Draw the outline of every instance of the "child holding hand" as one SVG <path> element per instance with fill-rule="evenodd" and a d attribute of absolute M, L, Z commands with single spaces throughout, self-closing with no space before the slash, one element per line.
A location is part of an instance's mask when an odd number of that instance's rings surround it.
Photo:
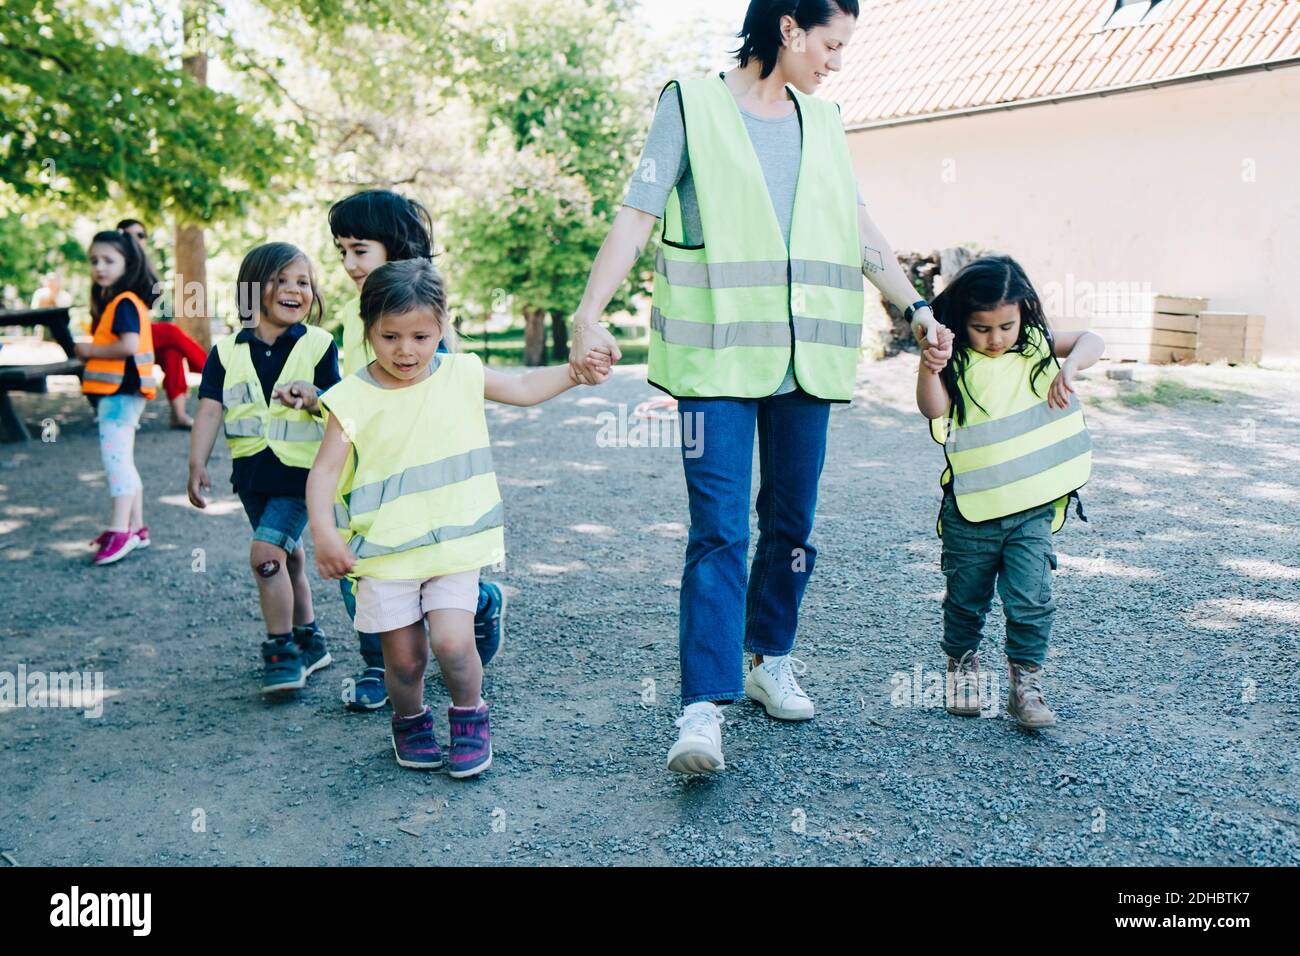
<path fill-rule="evenodd" d="M 1100 359 L 1105 343 L 1092 332 L 1051 332 L 1037 294 L 1019 264 L 1007 256 L 979 258 L 962 269 L 932 304 L 933 313 L 953 339 L 951 362 L 929 350 L 918 371 L 917 400 L 920 411 L 931 421 L 931 436 L 944 446 L 947 466 L 940 481 L 944 492 L 938 528 L 943 543 L 942 566 L 946 579 L 943 646 L 948 658 L 946 709 L 957 716 L 976 716 L 993 702 L 980 701 L 978 647 L 996 586 L 1006 613 L 1006 650 L 1009 674 L 1008 713 L 1026 730 L 1053 726 L 1057 718 L 1044 699 L 1041 679 L 1055 610 L 1050 576 L 1057 563 L 1051 539 L 1064 523 L 1068 505 L 1091 474 L 1091 443 L 1074 386 L 1075 374 Z"/>
<path fill-rule="evenodd" d="M 369 274 L 361 294 L 360 313 L 373 361 L 319 397 L 329 416 L 322 445 L 307 483 L 307 502 L 318 567 L 324 578 L 354 578 L 357 630 L 380 634 L 387 691 L 394 707 L 390 737 L 400 766 L 436 770 L 445 760 L 433 729 L 432 711 L 423 703 L 423 680 L 431 645 L 452 699 L 448 711 L 450 776 L 463 779 L 484 772 L 492 762 L 488 704 L 482 698 L 482 663 L 475 646 L 474 623 L 480 568 L 502 561 L 504 549 L 502 504 L 493 468 L 483 400 L 522 406 L 538 405 L 576 385 L 568 366 L 542 368 L 517 377 L 484 367 L 476 355 L 456 352 L 441 277 L 427 258 L 388 262 Z"/>

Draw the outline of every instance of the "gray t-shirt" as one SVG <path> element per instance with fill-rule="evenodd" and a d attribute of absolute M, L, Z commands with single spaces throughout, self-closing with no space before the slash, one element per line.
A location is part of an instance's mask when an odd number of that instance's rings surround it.
<path fill-rule="evenodd" d="M 685 245 L 699 245 L 704 242 L 698 202 L 690 169 L 680 96 L 674 88 L 661 97 L 638 165 L 623 204 L 661 218 L 665 215 L 669 196 L 674 188 L 678 189 Z M 789 116 L 777 118 L 760 117 L 741 110 L 741 115 L 759 161 L 784 241 L 789 244 L 796 190 L 802 150 L 801 129 L 797 113 L 793 108 Z M 781 395 L 796 389 L 792 357 L 785 378 L 774 394 Z M 864 204 L 859 191 L 859 204 Z"/>

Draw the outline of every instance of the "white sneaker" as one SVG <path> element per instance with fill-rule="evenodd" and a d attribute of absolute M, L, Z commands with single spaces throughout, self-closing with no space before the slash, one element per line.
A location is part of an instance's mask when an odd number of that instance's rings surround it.
<path fill-rule="evenodd" d="M 778 719 L 794 721 L 811 719 L 815 712 L 813 703 L 797 682 L 794 675 L 807 673 L 808 668 L 804 662 L 789 655 L 778 657 L 766 657 L 762 663 L 751 667 L 745 682 L 745 692 L 747 697 L 763 705 L 768 715 Z"/>
<path fill-rule="evenodd" d="M 687 774 L 716 772 L 726 769 L 721 747 L 721 724 L 725 721 L 721 710 L 711 702 L 706 701 L 687 706 L 674 724 L 680 729 L 678 740 L 668 752 L 667 767 L 670 771 Z"/>

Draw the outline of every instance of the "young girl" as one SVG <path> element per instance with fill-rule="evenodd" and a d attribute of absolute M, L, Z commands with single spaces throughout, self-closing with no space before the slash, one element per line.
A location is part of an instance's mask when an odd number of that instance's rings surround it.
<path fill-rule="evenodd" d="M 149 545 L 148 530 L 143 523 L 143 487 L 134 462 L 134 437 L 147 400 L 155 395 L 149 302 L 153 301 L 156 281 L 136 243 L 118 231 L 105 231 L 95 234 L 88 251 L 92 277 L 91 308 L 93 341 L 76 345 L 77 356 L 85 361 L 82 389 L 95 408 L 101 452 L 113 505 L 108 528 L 90 544 L 98 549 L 92 563 L 104 566 L 120 560 L 133 550 Z"/>
<path fill-rule="evenodd" d="M 521 406 L 537 405 L 574 386 L 568 365 L 539 369 L 517 377 L 484 368 L 476 355 L 455 353 L 442 279 L 427 258 L 389 262 L 370 273 L 361 292 L 360 313 L 376 359 L 320 397 L 329 414 L 325 436 L 307 484 L 308 508 L 318 567 L 324 578 L 356 578 L 356 626 L 380 635 L 388 694 L 394 707 L 391 740 L 400 766 L 431 770 L 443 765 L 443 755 L 434 734 L 432 712 L 423 702 L 423 680 L 431 644 L 450 694 L 450 775 L 459 778 L 482 773 L 492 762 L 488 707 L 481 697 L 483 666 L 475 647 L 473 624 L 480 569 L 504 557 L 502 505 L 493 470 L 483 399 Z M 451 351 L 438 353 L 439 341 L 447 341 Z"/>
<path fill-rule="evenodd" d="M 233 458 L 232 482 L 254 531 L 250 557 L 266 627 L 262 691 L 269 694 L 303 688 L 308 675 L 332 662 L 323 634 L 316 624 L 301 538 L 308 517 L 304 497 L 308 472 L 323 434 L 317 394 L 339 381 L 337 351 L 330 334 L 307 321 L 319 319 L 322 310 L 310 261 L 299 249 L 286 243 L 272 243 L 252 249 L 242 262 L 237 279 L 237 304 L 243 329 L 217 342 L 206 359 L 199 395 L 199 403 L 191 438 L 188 495 L 195 507 L 204 508 L 211 485 L 206 468 L 219 428 L 223 427 Z"/>
<path fill-rule="evenodd" d="M 1054 613 L 1050 576 L 1057 563 L 1050 537 L 1063 525 L 1069 500 L 1090 477 L 1091 444 L 1074 387 L 1075 373 L 1094 364 L 1104 352 L 1104 342 L 1092 332 L 1050 332 L 1038 297 L 1022 268 L 1008 256 L 980 258 L 966 266 L 931 304 L 936 318 L 952 334 L 942 333 L 941 350 L 952 344 L 952 361 L 933 361 L 936 351 L 928 349 L 918 373 L 917 398 L 920 411 L 931 420 L 931 435 L 944 446 L 947 466 L 941 479 L 944 493 L 938 528 L 943 543 L 942 566 L 946 579 L 943 648 L 948 656 L 947 711 L 962 716 L 975 716 L 993 703 L 980 701 L 978 645 L 996 584 L 1005 608 L 1009 675 L 1008 713 L 1025 729 L 1053 727 L 1056 717 L 1045 701 L 1040 681 Z"/>
<path fill-rule="evenodd" d="M 372 271 L 390 260 L 433 259 L 432 219 L 422 204 L 389 190 L 373 189 L 360 192 L 335 203 L 329 210 L 330 229 L 344 269 L 355 284 L 359 295 L 366 278 Z M 358 630 L 361 655 L 367 667 L 348 684 L 343 699 L 349 710 L 360 712 L 382 708 L 387 702 L 379 635 Z M 480 581 L 475 619 L 476 646 L 485 667 L 503 646 L 506 600 L 503 590 L 493 582 Z M 375 357 L 364 330 L 356 299 L 342 308 L 343 375 L 347 376 L 367 366 Z M 355 617 L 355 602 L 350 581 L 341 578 L 340 585 L 349 617 Z"/>

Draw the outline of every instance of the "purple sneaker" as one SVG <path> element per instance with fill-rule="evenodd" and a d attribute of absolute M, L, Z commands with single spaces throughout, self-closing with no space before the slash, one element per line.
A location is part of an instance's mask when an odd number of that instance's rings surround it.
<path fill-rule="evenodd" d="M 476 775 L 488 769 L 492 761 L 492 754 L 488 705 L 484 703 L 477 708 L 466 708 L 448 707 L 450 730 L 450 777 L 463 778 Z"/>
<path fill-rule="evenodd" d="M 391 737 L 397 761 L 401 767 L 432 770 L 442 767 L 444 762 L 443 755 L 434 735 L 431 709 L 426 705 L 420 715 L 404 718 L 394 715 L 391 721 L 392 727 Z"/>

